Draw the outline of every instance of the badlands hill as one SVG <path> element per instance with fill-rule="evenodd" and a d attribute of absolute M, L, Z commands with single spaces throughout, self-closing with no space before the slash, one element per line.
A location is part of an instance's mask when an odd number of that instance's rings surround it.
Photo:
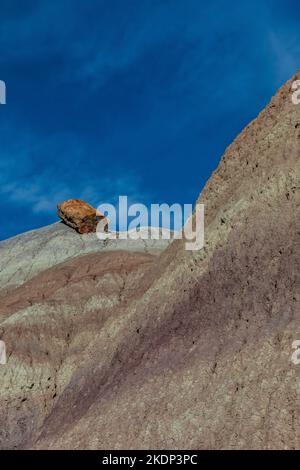
<path fill-rule="evenodd" d="M 131 245 L 103 246 L 91 235 L 80 235 L 60 223 L 0 243 L 0 337 L 7 345 L 8 363 L 0 368 L 0 448 L 83 449 L 225 449 L 292 449 L 300 447 L 299 409 L 300 367 L 291 362 L 292 342 L 300 338 L 300 108 L 291 102 L 291 88 L 294 78 L 281 88 L 264 111 L 247 127 L 227 150 L 198 200 L 206 205 L 205 248 L 197 252 L 184 251 L 184 241 L 176 240 L 168 247 L 158 246 L 150 248 L 141 241 Z"/>

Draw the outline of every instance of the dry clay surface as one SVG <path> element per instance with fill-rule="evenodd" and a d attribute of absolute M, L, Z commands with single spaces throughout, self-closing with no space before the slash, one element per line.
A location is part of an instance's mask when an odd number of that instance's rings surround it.
<path fill-rule="evenodd" d="M 184 251 L 184 241 L 175 241 L 159 255 L 145 252 L 91 250 L 76 256 L 70 252 L 61 263 L 46 261 L 57 255 L 41 241 L 40 259 L 46 260 L 28 273 L 24 244 L 31 242 L 30 234 L 24 235 L 1 244 L 1 260 L 4 279 L 1 292 L 0 337 L 7 344 L 8 364 L 0 367 L 0 448 L 68 449 L 246 449 L 295 449 L 300 447 L 299 411 L 300 368 L 292 363 L 292 343 L 300 337 L 300 106 L 293 105 L 291 99 L 292 80 L 283 86 L 267 107 L 238 137 L 226 151 L 217 169 L 200 195 L 199 201 L 205 204 L 205 248 L 197 252 Z M 8 268 L 2 261 L 3 256 L 13 260 Z M 57 228 L 44 228 L 45 241 L 49 231 Z M 13 248 L 21 259 L 14 258 Z M 13 280 L 13 261 L 16 273 Z"/>
<path fill-rule="evenodd" d="M 25 233 L 4 241 L 0 242 L 0 288 L 15 286 L 19 285 L 46 269 L 78 256 L 94 252 L 122 250 L 158 254 L 168 246 L 171 242 L 171 234 L 169 239 L 154 240 L 141 238 L 137 240 L 130 239 L 124 240 L 98 240 L 96 233 L 92 233 L 81 235 L 74 230 L 63 223 L 59 222 L 52 225 Z"/>

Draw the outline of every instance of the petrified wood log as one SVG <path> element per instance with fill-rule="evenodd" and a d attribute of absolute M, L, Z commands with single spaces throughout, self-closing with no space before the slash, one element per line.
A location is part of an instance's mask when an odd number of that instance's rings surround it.
<path fill-rule="evenodd" d="M 106 232 L 108 231 L 108 221 L 103 214 L 102 214 L 93 207 L 87 203 L 79 199 L 73 199 L 64 202 L 58 205 L 58 215 L 62 220 L 63 222 L 77 231 L 81 234 L 95 232 L 98 224 L 101 221 L 102 230 Z"/>

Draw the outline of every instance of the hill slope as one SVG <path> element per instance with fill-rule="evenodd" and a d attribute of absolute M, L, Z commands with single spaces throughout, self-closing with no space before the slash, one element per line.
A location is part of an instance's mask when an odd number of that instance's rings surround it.
<path fill-rule="evenodd" d="M 299 415 L 300 369 L 291 362 L 292 342 L 300 337 L 300 244 L 300 163 L 300 106 L 292 105 L 290 80 L 277 94 L 265 110 L 247 127 L 227 150 L 199 199 L 206 207 L 205 248 L 198 252 L 186 252 L 182 241 L 176 241 L 158 257 L 147 253 L 122 251 L 86 254 L 42 270 L 16 287 L 3 288 L 1 292 L 1 315 L 0 332 L 10 352 L 7 366 L 1 367 L 0 436 L 1 447 L 122 449 L 129 448 L 163 449 L 228 448 L 300 448 Z"/>

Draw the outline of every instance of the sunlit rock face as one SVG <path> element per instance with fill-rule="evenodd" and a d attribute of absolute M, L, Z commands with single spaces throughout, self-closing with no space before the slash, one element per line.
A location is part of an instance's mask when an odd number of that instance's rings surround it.
<path fill-rule="evenodd" d="M 262 113 L 241 134 L 226 151 L 218 167 L 198 199 L 205 204 L 205 248 L 199 251 L 188 252 L 182 239 L 153 250 L 150 242 L 113 240 L 98 242 L 94 234 L 80 235 L 71 228 L 59 224 L 0 243 L 1 292 L 0 339 L 6 343 L 7 364 L 0 366 L 0 448 L 73 449 L 246 449 L 291 449 L 300 447 L 299 410 L 299 367 L 291 361 L 293 341 L 300 339 L 300 106 L 294 105 L 291 99 L 292 84 L 299 74 L 281 89 Z"/>

